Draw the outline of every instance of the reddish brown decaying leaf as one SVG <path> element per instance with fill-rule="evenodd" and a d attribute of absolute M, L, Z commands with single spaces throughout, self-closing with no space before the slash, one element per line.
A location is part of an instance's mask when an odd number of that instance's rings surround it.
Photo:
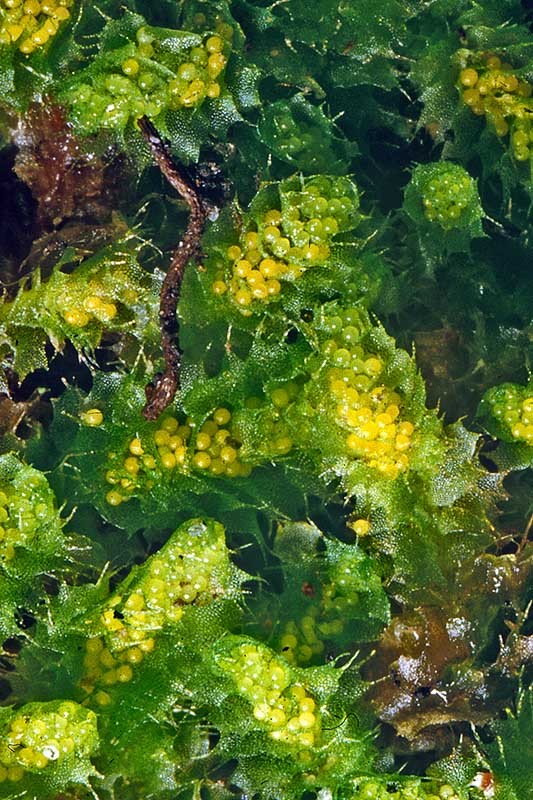
<path fill-rule="evenodd" d="M 366 664 L 365 677 L 376 682 L 369 693 L 379 717 L 393 726 L 399 736 L 411 741 L 416 738 L 428 727 L 435 728 L 457 721 L 474 719 L 475 715 L 463 691 L 450 692 L 443 684 L 443 676 L 450 665 L 463 662 L 471 656 L 471 647 L 467 636 L 456 635 L 444 613 L 436 608 L 424 607 L 395 618 L 386 630 L 377 648 L 375 656 Z"/>
<path fill-rule="evenodd" d="M 77 218 L 90 219 L 96 222 L 102 222 L 109 218 L 115 199 L 114 192 L 106 176 L 108 165 L 103 158 L 85 149 L 69 127 L 63 109 L 49 103 L 34 103 L 18 123 L 13 139 L 18 149 L 15 165 L 16 174 L 29 186 L 35 199 L 38 203 L 37 220 L 41 229 L 52 229 L 68 219 Z"/>

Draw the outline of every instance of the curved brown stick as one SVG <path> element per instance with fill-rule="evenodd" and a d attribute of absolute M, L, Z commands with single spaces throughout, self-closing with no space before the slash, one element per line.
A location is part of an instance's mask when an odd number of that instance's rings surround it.
<path fill-rule="evenodd" d="M 166 366 L 164 373 L 156 379 L 154 386 L 150 384 L 146 387 L 147 402 L 142 412 L 145 419 L 155 420 L 173 400 L 179 385 L 179 374 L 181 362 L 181 352 L 178 339 L 179 327 L 177 316 L 177 308 L 184 272 L 189 260 L 197 254 L 200 239 L 205 222 L 206 214 L 197 189 L 181 167 L 174 162 L 168 148 L 151 122 L 146 116 L 138 120 L 139 127 L 152 152 L 153 156 L 161 171 L 168 181 L 188 204 L 190 212 L 187 228 L 173 255 L 161 289 L 159 314 L 161 334 L 161 344 Z"/>

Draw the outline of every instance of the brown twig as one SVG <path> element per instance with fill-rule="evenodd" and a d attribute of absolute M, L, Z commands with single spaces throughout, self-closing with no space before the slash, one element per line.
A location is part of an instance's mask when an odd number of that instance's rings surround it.
<path fill-rule="evenodd" d="M 179 385 L 179 376 L 181 361 L 181 352 L 178 339 L 179 327 L 177 316 L 177 306 L 186 265 L 198 252 L 199 243 L 206 217 L 206 212 L 197 188 L 182 168 L 174 162 L 168 148 L 153 125 L 147 117 L 143 117 L 138 120 L 139 127 L 152 152 L 155 160 L 164 176 L 189 206 L 190 212 L 187 228 L 175 250 L 161 289 L 159 314 L 161 334 L 161 344 L 166 366 L 164 373 L 155 380 L 155 385 L 149 384 L 146 388 L 147 402 L 142 412 L 145 419 L 155 420 L 173 400 Z"/>

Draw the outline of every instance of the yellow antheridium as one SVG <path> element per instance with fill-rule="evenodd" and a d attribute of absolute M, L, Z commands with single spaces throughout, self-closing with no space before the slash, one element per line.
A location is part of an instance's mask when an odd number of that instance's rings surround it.
<path fill-rule="evenodd" d="M 533 446 L 533 393 L 530 386 L 526 389 L 517 385 L 509 384 L 501 388 L 489 392 L 486 402 L 490 405 L 491 411 L 494 416 L 509 432 L 514 440 Z"/>
<path fill-rule="evenodd" d="M 103 412 L 97 408 L 92 408 L 85 411 L 80 414 L 80 418 L 84 425 L 91 427 L 98 427 L 103 424 L 104 418 Z"/>
<path fill-rule="evenodd" d="M 28 55 L 47 44 L 56 34 L 63 23 L 70 19 L 74 0 L 10 0 L 0 0 L 0 46 L 15 45 L 23 54 Z"/>
<path fill-rule="evenodd" d="M 380 379 L 384 370 L 384 362 L 380 356 L 364 349 L 360 343 L 359 316 L 357 310 L 347 309 L 342 316 L 330 318 L 328 328 L 331 337 L 323 343 L 321 350 L 327 362 L 326 378 L 332 412 L 336 425 L 344 431 L 346 454 L 363 460 L 385 478 L 393 479 L 408 468 L 414 425 L 402 416 L 402 400 L 399 394 L 382 383 Z"/>
<path fill-rule="evenodd" d="M 471 64 L 462 69 L 459 75 L 459 87 L 463 101 L 475 115 L 485 116 L 498 136 L 504 137 L 509 134 L 514 157 L 518 161 L 526 161 L 530 159 L 533 145 L 533 127 L 531 123 L 533 112 L 532 85 L 515 74 L 512 65 L 502 60 L 498 55 L 488 53 L 471 56 Z"/>
<path fill-rule="evenodd" d="M 47 703 L 33 703 L 23 707 L 14 713 L 2 734 L 0 745 L 0 783 L 8 782 L 17 783 L 22 780 L 26 773 L 45 774 L 52 770 L 61 769 L 67 760 L 72 768 L 72 762 L 89 755 L 97 741 L 96 718 L 93 712 L 73 702 L 66 701 Z"/>
<path fill-rule="evenodd" d="M 356 519 L 352 519 L 347 522 L 347 526 L 355 532 L 357 536 L 362 537 L 367 536 L 371 529 L 371 524 L 369 520 L 362 518 L 358 518 Z"/>
<path fill-rule="evenodd" d="M 110 463 L 105 475 L 106 481 L 112 488 L 106 493 L 106 501 L 113 506 L 118 506 L 139 492 L 148 491 L 161 479 L 170 477 L 174 473 L 182 473 L 194 470 L 217 476 L 233 477 L 247 477 L 251 471 L 250 465 L 242 463 L 239 457 L 241 443 L 232 428 L 232 412 L 224 407 L 216 408 L 197 431 L 191 418 L 181 423 L 176 416 L 166 415 L 150 434 L 136 435 L 130 440 L 124 452 L 119 457 L 115 452 L 109 455 Z"/>
<path fill-rule="evenodd" d="M 105 630 L 105 634 L 87 639 L 84 661 L 84 675 L 80 685 L 101 707 L 112 703 L 111 687 L 131 682 L 134 670 L 156 646 L 158 634 L 165 628 L 179 622 L 187 606 L 193 605 L 202 606 L 225 594 L 226 590 L 222 574 L 229 562 L 223 527 L 215 523 L 207 525 L 199 521 L 193 521 L 180 528 L 163 548 L 147 562 L 125 592 L 119 589 L 101 613 L 100 622 Z"/>
<path fill-rule="evenodd" d="M 299 751 L 305 751 L 317 745 L 320 739 L 321 717 L 316 701 L 302 684 L 293 678 L 291 669 L 285 661 L 263 645 L 251 641 L 235 646 L 229 653 L 219 659 L 219 666 L 227 673 L 231 675 L 239 693 L 250 702 L 254 718 L 273 740 L 295 747 Z"/>

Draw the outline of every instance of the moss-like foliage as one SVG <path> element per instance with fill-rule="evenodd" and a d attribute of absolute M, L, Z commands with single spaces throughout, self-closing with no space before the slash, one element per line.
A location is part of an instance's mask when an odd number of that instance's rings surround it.
<path fill-rule="evenodd" d="M 56 350 L 61 350 L 68 338 L 81 350 L 91 351 L 99 345 L 104 331 L 129 332 L 135 337 L 141 326 L 146 342 L 157 337 L 157 331 L 147 314 L 157 305 L 157 284 L 153 287 L 153 279 L 144 273 L 138 261 L 138 255 L 144 245 L 131 234 L 86 259 L 71 249 L 66 251 L 49 276 L 44 280 L 37 270 L 21 285 L 15 298 L 3 304 L 0 313 L 0 328 L 4 352 L 13 351 L 13 363 L 20 377 L 24 378 L 30 371 L 47 365 L 46 344 L 49 340 Z"/>
<path fill-rule="evenodd" d="M 342 653 L 351 641 L 372 641 L 390 620 L 389 601 L 383 589 L 380 565 L 353 542 L 349 544 L 324 538 L 317 528 L 307 523 L 289 523 L 278 528 L 274 544 L 274 552 L 284 566 L 283 589 L 279 596 L 263 591 L 251 608 L 251 619 L 255 622 L 257 634 L 269 640 L 273 648 L 291 664 L 303 666 L 324 664 L 334 654 Z M 369 522 L 361 519 L 356 524 L 357 530 L 368 532 Z"/>
<path fill-rule="evenodd" d="M 83 784 L 89 787 L 89 778 L 95 771 L 90 759 L 98 747 L 97 719 L 93 712 L 71 701 L 54 701 L 46 703 L 29 703 L 16 710 L 2 709 L 1 722 L 3 733 L 2 749 L 0 756 L 0 797 L 12 797 L 20 790 L 46 794 L 69 788 L 73 784 Z"/>
<path fill-rule="evenodd" d="M 61 90 L 59 98 L 70 110 L 70 116 L 75 129 L 81 133 L 93 133 L 101 129 L 109 129 L 123 136 L 128 123 L 131 131 L 137 118 L 146 115 L 152 118 L 163 117 L 159 123 L 166 132 L 184 125 L 188 128 L 192 139 L 202 131 L 217 125 L 217 120 L 226 117 L 228 124 L 240 117 L 223 80 L 235 28 L 219 17 L 214 31 L 206 30 L 204 34 L 193 31 L 174 30 L 146 25 L 142 16 L 126 13 L 119 22 L 110 20 L 101 34 L 99 53 L 86 69 L 77 71 Z"/>
<path fill-rule="evenodd" d="M 80 537 L 75 538 L 65 535 L 63 531 L 64 522 L 59 515 L 56 499 L 44 474 L 22 463 L 14 454 L 0 455 L 0 593 L 1 597 L 0 616 L 0 629 L 6 638 L 20 633 L 20 610 L 35 611 L 42 598 L 40 582 L 47 575 L 61 575 L 83 560 L 82 549 L 87 546 Z"/>
<path fill-rule="evenodd" d="M 405 210 L 416 226 L 421 248 L 430 260 L 440 258 L 446 254 L 468 250 L 472 239 L 483 236 L 481 221 L 483 215 L 477 190 L 474 182 L 462 166 L 448 162 L 417 166 L 405 193 L 404 206 Z"/>
<path fill-rule="evenodd" d="M 533 357 L 531 11 L 519 0 L 400 2 L 269 0 L 0 0 L 0 616 L 0 799 L 64 800 L 529 800 L 531 793 L 532 577 Z"/>

